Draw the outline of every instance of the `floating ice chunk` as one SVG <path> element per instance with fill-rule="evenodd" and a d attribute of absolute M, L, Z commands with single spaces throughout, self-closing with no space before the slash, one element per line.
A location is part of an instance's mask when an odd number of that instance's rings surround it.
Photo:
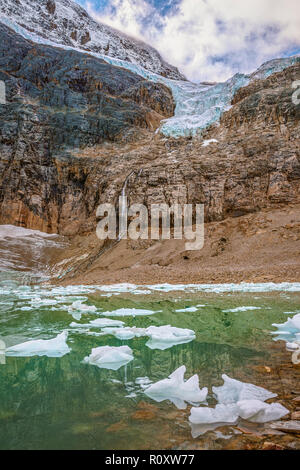
<path fill-rule="evenodd" d="M 223 312 L 232 312 L 230 313 L 243 312 L 248 311 L 261 309 L 261 307 L 249 306 L 241 306 L 243 307 L 239 307 L 231 309 L 223 310 Z"/>
<path fill-rule="evenodd" d="M 170 400 L 178 409 L 186 409 L 186 402 L 193 403 L 191 404 L 205 402 L 207 396 L 208 390 L 206 387 L 200 390 L 199 385 L 199 380 L 198 375 L 195 375 L 186 381 L 184 381 L 184 375 L 186 371 L 186 366 L 181 366 L 170 375 L 169 378 L 156 382 L 145 389 L 145 394 L 156 401 L 159 402 L 166 400 Z"/>
<path fill-rule="evenodd" d="M 189 307 L 185 308 L 176 310 L 174 311 L 178 313 L 184 312 L 188 312 L 193 313 L 191 312 L 195 312 L 199 309 L 196 307 Z"/>
<path fill-rule="evenodd" d="M 229 377 L 225 374 L 223 374 L 222 377 L 224 381 L 224 385 L 219 387 L 211 387 L 219 403 L 223 404 L 227 404 L 236 403 L 243 400 L 259 400 L 264 401 L 271 398 L 276 397 L 277 395 L 261 387 L 251 384 L 238 381 Z"/>
<path fill-rule="evenodd" d="M 160 326 L 161 327 L 152 326 L 145 328 L 128 327 L 120 328 L 106 328 L 101 330 L 107 334 L 111 334 L 121 340 L 128 340 L 137 337 L 148 337 L 150 338 L 146 345 L 151 349 L 157 349 L 164 350 L 178 344 L 183 344 L 192 341 L 195 337 L 195 333 L 193 330 L 171 327 L 170 325 Z"/>
<path fill-rule="evenodd" d="M 300 341 L 299 343 L 297 342 L 294 342 L 290 343 L 286 343 L 286 347 L 287 351 L 295 351 L 299 349 L 300 349 Z"/>
<path fill-rule="evenodd" d="M 80 300 L 78 300 L 74 302 L 68 308 L 68 312 L 72 315 L 75 320 L 79 321 L 81 318 L 82 314 L 96 313 L 98 309 L 94 306 L 90 306 L 85 304 Z"/>
<path fill-rule="evenodd" d="M 105 318 L 102 318 L 94 320 L 91 321 L 87 324 L 82 324 L 76 323 L 74 322 L 70 324 L 70 327 L 79 328 L 91 328 L 91 327 L 95 328 L 118 327 L 122 327 L 124 324 L 124 322 L 118 320 L 114 320 Z"/>
<path fill-rule="evenodd" d="M 218 143 L 218 140 L 214 139 L 207 139 L 209 140 L 204 140 L 202 146 L 203 147 L 209 146 L 212 143 Z"/>
<path fill-rule="evenodd" d="M 187 343 L 195 339 L 196 336 L 193 330 L 177 328 L 167 325 L 158 327 L 154 326 L 150 326 L 146 331 L 147 334 L 150 338 L 146 345 L 151 349 L 157 349 L 164 350 L 169 348 L 175 345 Z"/>
<path fill-rule="evenodd" d="M 61 357 L 67 354 L 71 351 L 66 342 L 68 337 L 68 332 L 64 331 L 56 337 L 52 339 L 48 340 L 33 340 L 16 345 L 11 347 L 6 350 L 6 356 L 12 356 L 20 357 L 37 356 Z"/>
<path fill-rule="evenodd" d="M 272 325 L 278 328 L 278 330 L 271 333 L 271 334 L 278 335 L 280 336 L 274 340 L 282 339 L 288 342 L 292 342 L 297 341 L 297 338 L 300 333 L 300 314 L 296 314 L 293 318 L 288 317 L 288 319 L 285 323 L 279 324 L 274 324 Z"/>
<path fill-rule="evenodd" d="M 289 414 L 289 410 L 287 409 L 279 403 L 275 403 L 269 404 L 263 402 L 259 400 L 242 400 L 237 403 L 238 411 L 240 417 L 251 422 L 260 423 L 264 423 L 272 421 L 281 419 L 285 415 Z"/>
<path fill-rule="evenodd" d="M 112 346 L 104 346 L 102 347 L 94 348 L 89 356 L 84 358 L 83 362 L 89 364 L 94 365 L 100 368 L 110 369 L 113 370 L 117 370 L 121 367 L 127 364 L 134 359 L 132 350 L 127 346 L 114 347 Z"/>
<path fill-rule="evenodd" d="M 235 404 L 217 404 L 215 408 L 197 407 L 199 408 L 191 407 L 191 413 L 189 417 L 189 421 L 194 424 L 217 424 L 221 426 L 222 424 L 227 423 L 232 424 L 236 423 L 239 417 L 239 407 Z"/>
<path fill-rule="evenodd" d="M 122 316 L 120 317 L 127 316 L 131 316 L 133 317 L 138 316 L 142 316 L 153 315 L 153 314 L 161 312 L 162 311 L 155 311 L 143 309 L 129 308 L 122 308 L 117 310 L 104 312 L 101 314 L 108 316 Z"/>

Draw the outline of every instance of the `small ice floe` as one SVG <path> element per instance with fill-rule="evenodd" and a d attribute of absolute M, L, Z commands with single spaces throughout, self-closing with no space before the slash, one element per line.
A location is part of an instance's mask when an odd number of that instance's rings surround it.
<path fill-rule="evenodd" d="M 61 357 L 69 353 L 71 350 L 66 342 L 68 337 L 68 332 L 64 331 L 56 337 L 52 339 L 48 340 L 33 340 L 26 342 L 7 348 L 6 353 L 7 356 L 23 357 L 36 356 Z"/>
<path fill-rule="evenodd" d="M 114 335 L 117 339 L 122 340 L 128 340 L 132 339 L 136 337 L 141 337 L 145 336 L 145 331 L 147 331 L 143 328 L 130 327 L 126 327 L 124 328 L 106 328 L 102 330 L 105 334 L 110 334 Z"/>
<path fill-rule="evenodd" d="M 280 419 L 290 413 L 285 407 L 278 403 L 267 404 L 260 400 L 249 400 L 243 400 L 236 403 L 228 404 L 219 404 L 214 408 L 195 407 L 191 408 L 191 413 L 189 419 L 190 423 L 203 425 L 212 424 L 216 424 L 219 426 L 226 424 L 233 424 L 237 423 L 238 419 L 241 418 L 248 421 L 258 423 L 265 423 Z"/>
<path fill-rule="evenodd" d="M 170 375 L 169 378 L 156 382 L 145 389 L 144 393 L 155 401 L 160 402 L 165 400 L 169 400 L 179 409 L 185 409 L 187 405 L 187 402 L 192 404 L 204 402 L 206 399 L 208 391 L 206 387 L 202 389 L 199 388 L 199 380 L 198 375 L 195 375 L 186 381 L 184 379 L 184 375 L 186 371 L 186 366 L 181 366 Z"/>
<path fill-rule="evenodd" d="M 93 320 L 86 324 L 81 324 L 74 322 L 70 324 L 70 327 L 75 328 L 99 328 L 114 327 L 116 328 L 124 326 L 124 322 L 118 320 L 114 320 L 105 318 L 98 318 L 100 319 Z"/>
<path fill-rule="evenodd" d="M 129 308 L 123 308 L 112 311 L 103 312 L 102 315 L 111 316 L 121 316 L 119 317 L 128 316 L 133 316 L 131 317 L 140 316 L 146 316 L 155 314 L 160 312 L 162 311 L 155 311 L 143 309 Z"/>
<path fill-rule="evenodd" d="M 257 310 L 261 309 L 261 307 L 249 306 L 242 306 L 240 307 L 235 307 L 237 308 L 223 310 L 223 312 L 234 313 L 239 312 L 243 312 L 248 311 Z"/>
<path fill-rule="evenodd" d="M 128 340 L 137 337 L 149 337 L 149 341 L 145 345 L 151 349 L 157 349 L 164 350 L 172 347 L 176 345 L 187 343 L 195 339 L 196 336 L 193 330 L 179 328 L 168 325 L 158 327 L 152 326 L 145 328 L 128 327 L 120 328 L 106 328 L 101 331 L 113 335 L 118 339 L 123 340 Z"/>
<path fill-rule="evenodd" d="M 111 346 L 104 346 L 92 349 L 90 356 L 84 358 L 83 362 L 89 364 L 94 365 L 100 368 L 116 370 L 127 364 L 134 359 L 132 351 L 130 347 L 126 346 L 115 347 Z"/>
<path fill-rule="evenodd" d="M 239 417 L 237 404 L 226 404 L 228 405 L 221 404 L 217 404 L 215 408 L 199 407 L 192 407 L 190 416 L 189 421 L 194 424 L 218 424 L 218 426 L 222 426 L 222 424 L 235 424 Z"/>
<path fill-rule="evenodd" d="M 206 147 L 210 145 L 212 143 L 218 143 L 218 140 L 214 139 L 206 139 L 208 140 L 204 140 L 202 144 L 202 147 Z"/>
<path fill-rule="evenodd" d="M 216 396 L 217 401 L 222 404 L 229 404 L 236 403 L 243 400 L 257 400 L 264 401 L 277 396 L 277 394 L 272 393 L 265 389 L 249 383 L 244 383 L 229 377 L 223 373 L 222 378 L 224 381 L 224 385 L 219 387 L 212 387 L 213 392 Z"/>
<path fill-rule="evenodd" d="M 80 300 L 78 300 L 74 302 L 68 308 L 68 312 L 72 315 L 75 320 L 79 321 L 81 318 L 82 314 L 86 314 L 95 313 L 97 312 L 97 308 L 94 305 L 90 306 L 85 304 Z"/>
<path fill-rule="evenodd" d="M 272 421 L 278 420 L 290 413 L 289 410 L 279 403 L 275 403 L 269 404 L 263 402 L 259 400 L 244 400 L 237 403 L 238 413 L 240 417 L 251 422 L 260 423 L 266 423 Z"/>
<path fill-rule="evenodd" d="M 285 323 L 279 324 L 274 324 L 271 326 L 275 326 L 278 330 L 271 333 L 271 334 L 278 335 L 278 337 L 274 340 L 282 339 L 286 341 L 287 342 L 291 342 L 298 341 L 298 335 L 300 335 L 300 314 L 296 314 L 293 318 L 288 317 L 288 319 Z"/>
<path fill-rule="evenodd" d="M 173 327 L 169 325 L 157 327 L 155 326 L 151 326 L 146 329 L 147 335 L 150 339 L 145 345 L 151 349 L 157 349 L 164 350 L 169 348 L 175 345 L 184 344 L 194 340 L 196 336 L 194 331 L 189 329 L 185 329 Z"/>
<path fill-rule="evenodd" d="M 186 307 L 186 308 L 175 310 L 176 313 L 182 313 L 186 312 L 187 313 L 192 313 L 197 311 L 199 309 L 196 307 Z"/>

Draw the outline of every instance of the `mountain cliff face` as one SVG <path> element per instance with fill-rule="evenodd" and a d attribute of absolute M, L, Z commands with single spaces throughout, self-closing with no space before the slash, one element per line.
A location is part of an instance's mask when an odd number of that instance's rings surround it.
<path fill-rule="evenodd" d="M 195 87 L 187 82 L 155 82 L 133 72 L 130 68 L 119 67 L 85 52 L 35 43 L 26 39 L 0 22 L 0 79 L 6 83 L 7 104 L 0 106 L 0 222 L 89 240 L 92 235 L 92 248 L 87 245 L 81 255 L 87 257 L 85 270 L 102 254 L 103 243 L 95 238 L 96 210 L 100 203 L 116 203 L 125 186 L 129 204 L 142 203 L 149 207 L 152 203 L 205 203 L 205 222 L 213 224 L 232 223 L 236 230 L 246 233 L 251 224 L 248 218 L 266 211 L 289 211 L 300 204 L 300 107 L 292 102 L 292 83 L 300 78 L 300 64 L 298 60 L 275 61 L 262 67 L 249 78 L 236 76 L 224 84 Z M 162 120 L 173 116 L 175 111 L 175 91 L 180 85 L 182 97 L 192 95 L 195 102 L 206 102 L 205 96 L 214 104 L 217 91 L 223 94 L 218 100 L 227 111 L 221 113 L 219 121 L 203 129 L 193 137 L 166 137 L 156 132 Z M 225 250 L 228 242 L 219 236 L 208 250 L 209 263 Z M 124 257 L 133 260 L 137 249 L 147 252 L 149 245 L 126 243 L 130 250 Z M 68 0 L 60 0 L 55 7 L 48 2 L 39 3 L 50 14 L 59 13 L 58 5 L 70 5 Z M 184 248 L 175 246 L 166 257 L 182 260 Z M 21 1 L 7 2 L 14 18 L 16 8 L 20 13 Z M 167 254 L 163 251 L 148 263 L 159 265 Z M 296 228 L 292 235 L 295 244 L 300 238 Z M 177 114 L 186 109 L 177 104 Z M 191 112 L 188 117 L 192 124 L 195 116 Z M 145 258 L 135 260 L 145 266 Z M 111 259 L 106 262 L 108 267 L 113 264 Z M 257 226 L 249 231 L 257 233 Z M 50 25 L 45 23 L 45 32 Z"/>
<path fill-rule="evenodd" d="M 91 51 L 130 62 L 134 64 L 139 64 L 147 70 L 172 79 L 186 79 L 176 68 L 166 63 L 155 49 L 145 43 L 129 37 L 122 33 L 110 27 L 93 20 L 81 6 L 71 0 L 0 0 L 0 15 L 8 18 L 15 23 L 38 36 L 57 44 L 78 48 L 84 51 Z"/>

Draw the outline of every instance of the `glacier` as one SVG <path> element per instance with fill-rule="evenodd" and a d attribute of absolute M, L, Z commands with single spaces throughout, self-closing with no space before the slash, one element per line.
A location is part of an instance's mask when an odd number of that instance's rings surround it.
<path fill-rule="evenodd" d="M 51 41 L 25 29 L 5 15 L 2 15 L 0 21 L 28 40 L 41 44 L 65 49 L 66 50 L 74 50 L 82 54 L 86 53 L 95 57 L 101 59 L 114 66 L 124 68 L 142 77 L 147 80 L 166 85 L 172 92 L 176 104 L 174 116 L 168 119 L 162 120 L 159 130 L 164 136 L 178 138 L 180 137 L 201 136 L 204 130 L 212 124 L 218 122 L 224 112 L 230 109 L 232 99 L 237 91 L 242 87 L 246 86 L 253 80 L 259 78 L 265 78 L 276 72 L 283 70 L 300 60 L 298 56 L 268 61 L 252 74 L 248 75 L 238 73 L 224 82 L 210 85 L 204 84 L 198 84 L 187 81 L 170 79 L 149 71 L 138 64 L 119 59 L 91 51 L 86 52 L 79 48 L 69 46 Z"/>

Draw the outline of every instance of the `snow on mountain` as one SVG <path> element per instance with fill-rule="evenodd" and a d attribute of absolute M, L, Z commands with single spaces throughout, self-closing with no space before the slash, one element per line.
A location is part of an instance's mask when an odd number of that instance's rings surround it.
<path fill-rule="evenodd" d="M 204 83 L 196 84 L 183 79 L 177 69 L 165 63 L 156 51 L 149 46 L 127 37 L 109 27 L 99 24 L 92 20 L 80 6 L 70 0 L 0 0 L 0 10 L 3 14 L 0 20 L 25 38 L 34 42 L 68 49 L 72 49 L 98 57 L 115 66 L 125 68 L 151 81 L 162 83 L 169 87 L 172 91 L 176 106 L 174 117 L 161 121 L 160 132 L 166 136 L 175 137 L 201 135 L 201 131 L 213 123 L 218 122 L 223 113 L 231 108 L 231 102 L 236 92 L 242 87 L 246 86 L 253 80 L 266 78 L 270 75 L 283 70 L 300 60 L 298 56 L 272 60 L 265 63 L 253 73 L 248 75 L 238 73 L 223 83 Z M 72 39 L 71 34 L 76 30 L 76 39 Z M 50 13 L 52 16 L 53 24 L 49 18 Z M 89 40 L 85 42 L 88 37 L 88 31 L 90 36 Z"/>
<path fill-rule="evenodd" d="M 166 63 L 157 51 L 150 46 L 136 39 L 131 38 L 124 34 L 108 26 L 94 21 L 81 6 L 71 0 L 0 0 L 0 14 L 7 17 L 30 32 L 55 43 L 78 48 L 82 50 L 96 52 L 143 66 L 145 69 L 169 78 L 178 79 L 186 79 L 176 68 Z"/>

